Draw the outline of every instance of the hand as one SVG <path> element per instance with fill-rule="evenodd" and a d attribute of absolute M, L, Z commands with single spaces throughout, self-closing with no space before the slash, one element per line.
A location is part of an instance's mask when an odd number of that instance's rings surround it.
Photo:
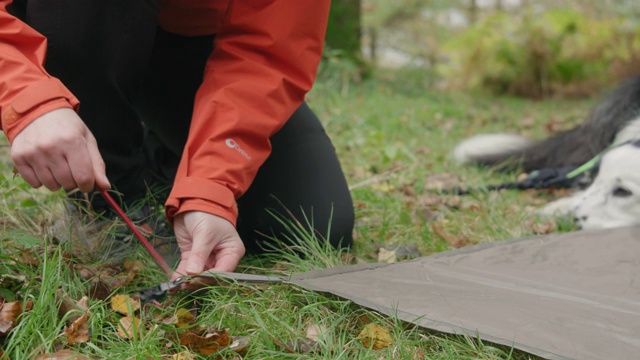
<path fill-rule="evenodd" d="M 96 186 L 101 189 L 109 189 L 110 185 L 106 175 L 104 162 L 99 152 L 95 138 L 74 110 L 67 108 L 60 108 L 44 114 L 25 127 L 15 138 L 12 144 L 11 151 L 13 162 L 25 181 L 35 188 L 43 186 L 52 191 L 56 191 L 62 188 L 69 190 L 77 187 L 83 192 L 89 192 Z"/>
<path fill-rule="evenodd" d="M 190 211 L 177 215 L 174 219 L 174 230 L 181 253 L 181 260 L 172 278 L 173 279 L 183 275 L 195 275 L 207 270 L 229 272 L 234 271 L 238 263 L 245 253 L 245 247 L 234 226 L 227 220 L 218 216 L 203 212 L 195 211 Z"/>

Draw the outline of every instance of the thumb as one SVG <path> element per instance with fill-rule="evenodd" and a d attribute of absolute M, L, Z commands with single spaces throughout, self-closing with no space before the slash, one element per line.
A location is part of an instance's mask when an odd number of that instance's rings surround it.
<path fill-rule="evenodd" d="M 212 251 L 212 246 L 206 241 L 200 241 L 194 237 L 192 247 L 187 260 L 185 269 L 185 273 L 189 275 L 195 275 L 201 273 L 205 270 L 206 263 Z"/>

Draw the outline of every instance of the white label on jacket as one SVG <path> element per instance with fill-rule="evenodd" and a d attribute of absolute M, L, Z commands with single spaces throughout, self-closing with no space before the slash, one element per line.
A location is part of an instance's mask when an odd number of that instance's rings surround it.
<path fill-rule="evenodd" d="M 239 144 L 233 139 L 229 138 L 228 137 L 225 141 L 226 144 L 229 148 L 234 149 L 248 160 L 251 160 L 251 156 L 241 148 Z"/>

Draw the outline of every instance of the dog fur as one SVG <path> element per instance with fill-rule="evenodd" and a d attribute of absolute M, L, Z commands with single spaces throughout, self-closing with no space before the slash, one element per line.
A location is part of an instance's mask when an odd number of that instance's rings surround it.
<path fill-rule="evenodd" d="M 540 141 L 532 141 L 520 136 L 508 134 L 494 134 L 476 135 L 459 143 L 453 151 L 454 158 L 461 163 L 473 163 L 486 166 L 491 166 L 503 171 L 518 168 L 528 172 L 544 168 L 577 167 L 587 162 L 598 154 L 603 153 L 594 179 L 585 189 L 574 193 L 568 197 L 557 200 L 544 207 L 541 212 L 547 215 L 572 215 L 578 227 L 582 229 L 608 228 L 640 224 L 640 75 L 622 83 L 616 88 L 598 105 L 593 109 L 583 124 Z"/>

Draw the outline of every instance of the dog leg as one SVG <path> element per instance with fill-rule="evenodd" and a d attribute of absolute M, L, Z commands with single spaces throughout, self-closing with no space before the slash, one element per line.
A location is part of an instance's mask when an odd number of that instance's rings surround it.
<path fill-rule="evenodd" d="M 542 208 L 538 210 L 538 214 L 541 215 L 550 217 L 555 216 L 565 216 L 569 215 L 575 211 L 576 205 L 576 201 L 580 196 L 582 192 L 580 192 L 568 197 L 558 199 L 549 203 Z"/>

